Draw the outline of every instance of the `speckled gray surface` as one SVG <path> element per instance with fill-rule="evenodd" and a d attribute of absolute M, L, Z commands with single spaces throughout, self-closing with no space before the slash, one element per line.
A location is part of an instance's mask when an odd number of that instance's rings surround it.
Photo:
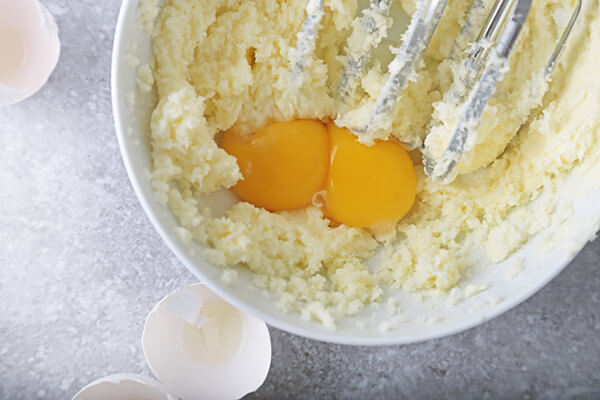
<path fill-rule="evenodd" d="M 117 372 L 148 373 L 139 343 L 144 318 L 153 305 L 167 293 L 195 280 L 163 244 L 145 216 L 131 188 L 119 154 L 111 116 L 109 68 L 113 33 L 120 1 L 54 0 L 44 2 L 56 16 L 60 27 L 63 50 L 57 70 L 41 93 L 20 104 L 0 109 L 0 399 L 69 399 L 79 388 L 98 377 Z M 452 337 L 415 345 L 379 348 L 355 348 L 319 343 L 272 329 L 273 365 L 266 383 L 252 398 L 481 398 L 600 399 L 600 240 L 587 246 L 571 265 L 548 286 L 524 304 L 487 324 Z"/>

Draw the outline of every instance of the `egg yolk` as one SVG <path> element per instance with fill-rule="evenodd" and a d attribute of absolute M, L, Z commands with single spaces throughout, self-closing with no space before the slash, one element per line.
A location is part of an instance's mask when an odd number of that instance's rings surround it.
<path fill-rule="evenodd" d="M 232 189 L 245 201 L 271 211 L 281 211 L 301 208 L 311 203 L 315 193 L 324 192 L 324 214 L 331 220 L 350 226 L 377 229 L 394 225 L 408 213 L 415 200 L 417 180 L 412 160 L 403 146 L 394 141 L 377 141 L 372 147 L 359 143 L 356 137 L 345 128 L 340 128 L 331 123 L 326 126 L 322 122 L 311 120 L 298 120 L 271 124 L 248 137 L 229 131 L 224 134 L 221 147 L 236 158 L 243 177 Z"/>
<path fill-rule="evenodd" d="M 357 138 L 346 129 L 337 127 L 331 122 L 327 127 L 329 132 L 331 153 L 326 192 L 326 216 L 335 221 L 354 227 L 373 228 L 393 225 L 408 213 L 415 200 L 417 180 L 413 164 L 408 153 L 403 146 L 394 141 L 378 141 L 372 146 L 367 146 L 358 142 Z"/>
<path fill-rule="evenodd" d="M 221 145 L 223 149 L 236 158 L 243 178 L 232 188 L 243 200 L 271 211 L 281 211 L 301 208 L 312 202 L 313 194 L 325 188 L 329 163 L 329 138 L 327 129 L 320 121 L 308 120 L 295 120 L 297 121 L 273 123 L 247 137 L 231 131 L 225 132 Z"/>

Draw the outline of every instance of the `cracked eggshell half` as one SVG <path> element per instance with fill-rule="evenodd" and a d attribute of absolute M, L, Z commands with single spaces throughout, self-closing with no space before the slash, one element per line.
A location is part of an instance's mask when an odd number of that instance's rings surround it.
<path fill-rule="evenodd" d="M 89 384 L 82 389 L 74 396 L 72 400 L 129 400 L 133 399 L 156 400 L 176 400 L 176 397 L 168 394 L 159 382 L 151 378 L 142 375 L 130 374 L 116 374 L 101 378 Z"/>
<path fill-rule="evenodd" d="M 49 11 L 36 0 L 0 0 L 0 106 L 16 103 L 34 94 L 44 85 L 57 64 L 60 52 L 60 44 L 57 27 Z"/>
<path fill-rule="evenodd" d="M 178 290 L 168 295 L 156 305 L 147 318 L 142 337 L 142 345 L 148 365 L 158 379 L 173 393 L 185 400 L 206 399 L 237 399 L 258 389 L 266 379 L 271 364 L 271 344 L 268 328 L 264 322 L 242 312 L 221 299 L 202 284 L 196 284 Z"/>

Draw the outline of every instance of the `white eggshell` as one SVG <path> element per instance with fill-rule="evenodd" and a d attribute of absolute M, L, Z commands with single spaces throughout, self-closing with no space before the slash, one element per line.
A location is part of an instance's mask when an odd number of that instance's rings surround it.
<path fill-rule="evenodd" d="M 208 399 L 237 399 L 259 388 L 266 379 L 271 364 L 271 343 L 268 329 L 265 323 L 236 309 L 218 297 L 203 284 L 196 284 L 178 290 L 168 295 L 156 305 L 147 317 L 142 338 L 142 344 L 147 363 L 155 375 L 173 393 L 185 400 Z"/>
<path fill-rule="evenodd" d="M 72 400 L 130 400 L 134 399 L 153 400 L 176 400 L 175 397 L 167 393 L 159 382 L 151 378 L 142 375 L 130 374 L 116 374 L 101 378 L 89 384 L 77 393 Z"/>
<path fill-rule="evenodd" d="M 0 0 L 0 52 L 4 53 L 3 65 L 0 69 L 0 105 L 12 104 L 22 100 L 38 91 L 45 83 L 57 64 L 60 52 L 60 44 L 57 27 L 49 11 L 36 0 Z"/>

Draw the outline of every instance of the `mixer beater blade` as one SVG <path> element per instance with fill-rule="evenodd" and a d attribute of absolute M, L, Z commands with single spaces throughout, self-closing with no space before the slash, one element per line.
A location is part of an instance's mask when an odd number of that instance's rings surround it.
<path fill-rule="evenodd" d="M 435 179 L 446 180 L 452 177 L 453 169 L 461 159 L 471 135 L 473 134 L 489 100 L 494 93 L 497 84 L 509 67 L 509 57 L 517 41 L 530 9 L 532 0 L 497 0 L 487 21 L 469 55 L 463 62 L 462 68 L 458 69 L 446 100 L 462 103 L 462 112 L 442 158 L 436 161 L 425 153 L 424 157 L 426 174 Z M 566 27 L 542 73 L 544 79 L 548 79 L 556 64 L 581 10 L 581 0 L 578 0 L 570 19 Z M 442 123 L 434 120 L 431 126 Z"/>
<path fill-rule="evenodd" d="M 460 104 L 461 115 L 441 159 L 435 161 L 423 148 L 426 173 L 434 179 L 447 180 L 458 162 L 490 99 L 509 66 L 509 58 L 527 18 L 533 0 L 496 0 L 486 21 L 468 55 L 462 62 L 462 67 L 456 70 L 453 83 L 443 99 Z M 403 37 L 402 44 L 395 57 L 388 67 L 388 76 L 363 126 L 351 129 L 356 136 L 370 138 L 374 132 L 390 131 L 390 117 L 408 81 L 414 73 L 448 4 L 448 0 L 420 0 Z M 339 100 L 344 103 L 354 95 L 369 62 L 371 53 L 386 35 L 389 24 L 385 23 L 392 0 L 371 0 L 370 5 L 357 19 L 351 35 L 362 35 L 364 45 L 346 48 L 345 60 L 336 93 Z M 296 48 L 292 51 L 291 68 L 293 79 L 301 85 L 304 70 L 314 50 L 320 22 L 324 13 L 324 0 L 308 0 L 306 18 L 298 35 Z M 576 6 L 558 43 L 543 72 L 544 79 L 548 78 L 556 64 L 581 10 L 582 0 L 576 0 Z M 470 15 L 478 12 L 484 5 L 483 0 L 475 0 Z M 473 29 L 468 18 L 463 33 Z M 430 127 L 442 122 L 433 120 Z"/>

